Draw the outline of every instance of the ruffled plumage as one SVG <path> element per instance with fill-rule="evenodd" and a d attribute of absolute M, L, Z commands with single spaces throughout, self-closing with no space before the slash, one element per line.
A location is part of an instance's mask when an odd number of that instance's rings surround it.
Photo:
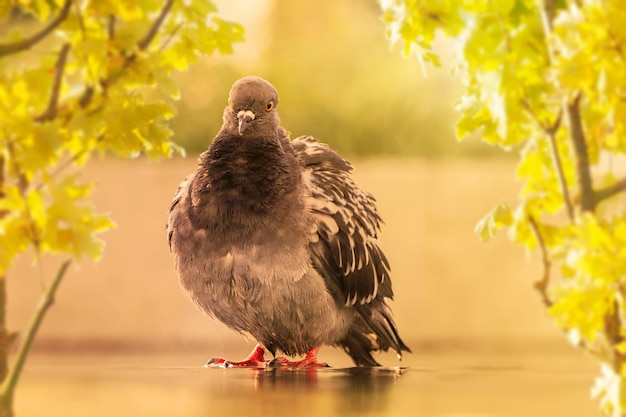
<path fill-rule="evenodd" d="M 372 351 L 393 349 L 400 355 L 409 349 L 400 338 L 386 299 L 393 299 L 389 263 L 377 241 L 381 223 L 374 197 L 356 186 L 350 174 L 352 166 L 326 145 L 309 136 L 303 136 L 290 141 L 287 132 L 281 128 L 277 112 L 278 95 L 270 83 L 255 77 L 247 77 L 234 84 L 224 116 L 224 125 L 207 151 L 201 155 L 197 170 L 182 182 L 171 206 L 167 227 L 168 239 L 182 286 L 202 310 L 237 331 L 248 334 L 273 353 L 278 350 L 290 355 L 303 354 L 321 344 L 341 345 L 358 366 L 377 366 Z"/>

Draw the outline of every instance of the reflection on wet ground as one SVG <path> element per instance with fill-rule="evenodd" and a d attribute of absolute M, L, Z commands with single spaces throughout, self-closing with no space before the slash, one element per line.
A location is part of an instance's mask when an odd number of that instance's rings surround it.
<path fill-rule="evenodd" d="M 596 403 L 589 398 L 589 390 L 595 376 L 595 365 L 576 354 L 555 357 L 495 358 L 448 357 L 434 354 L 420 356 L 425 365 L 402 368 L 335 368 L 308 370 L 266 369 L 208 369 L 201 367 L 166 365 L 163 357 L 151 363 L 150 358 L 87 359 L 43 360 L 39 358 L 28 368 L 18 392 L 16 407 L 18 417 L 42 416 L 225 416 L 385 416 L 464 417 L 508 416 L 512 417 L 565 416 L 571 417 L 597 415 Z M 181 363 L 179 357 L 169 363 Z"/>
<path fill-rule="evenodd" d="M 270 396 L 278 394 L 276 399 L 283 396 L 286 401 L 299 396 L 319 394 L 320 398 L 328 400 L 331 405 L 328 410 L 334 415 L 353 415 L 384 414 L 386 410 L 390 410 L 388 399 L 390 388 L 402 378 L 407 368 L 345 368 L 341 369 L 316 369 L 297 371 L 277 369 L 259 371 L 254 374 L 254 386 L 256 390 Z"/>

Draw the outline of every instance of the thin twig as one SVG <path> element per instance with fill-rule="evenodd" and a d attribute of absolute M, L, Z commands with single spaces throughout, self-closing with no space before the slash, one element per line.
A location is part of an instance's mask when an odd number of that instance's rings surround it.
<path fill-rule="evenodd" d="M 522 103 L 524 107 L 548 137 L 551 149 L 554 168 L 556 171 L 564 201 L 570 222 L 574 222 L 575 216 L 574 209 L 567 184 L 562 161 L 556 139 L 556 135 L 561 125 L 563 112 L 561 108 L 556 119 L 552 125 L 548 126 L 542 121 L 539 119 L 526 100 L 523 100 Z"/>
<path fill-rule="evenodd" d="M 180 29 L 180 28 L 184 26 L 184 22 L 179 22 L 176 26 L 168 36 L 162 43 L 159 49 L 160 52 L 164 51 L 176 34 Z"/>
<path fill-rule="evenodd" d="M 109 16 L 107 29 L 108 39 L 112 41 L 115 37 L 115 30 L 116 16 L 112 14 Z"/>
<path fill-rule="evenodd" d="M 7 375 L 0 387 L 0 404 L 10 406 L 12 403 L 13 395 L 22 370 L 35 337 L 48 309 L 53 305 L 55 295 L 58 287 L 67 271 L 72 260 L 66 260 L 60 267 L 50 286 L 42 294 L 34 314 L 26 330 L 24 339 L 19 347 L 12 365 L 9 370 Z"/>
<path fill-rule="evenodd" d="M 528 219 L 532 230 L 539 245 L 541 252 L 543 268 L 541 278 L 534 283 L 534 288 L 540 293 L 543 303 L 547 308 L 551 307 L 553 303 L 547 293 L 550 279 L 551 263 L 546 245 L 543 237 L 539 229 L 539 225 L 534 218 L 530 215 Z"/>
<path fill-rule="evenodd" d="M 144 37 L 138 42 L 137 46 L 141 51 L 145 50 L 156 35 L 159 29 L 165 20 L 170 10 L 174 3 L 174 0 L 167 0 L 159 15 Z"/>
<path fill-rule="evenodd" d="M 88 147 L 84 147 L 79 151 L 74 154 L 66 160 L 58 164 L 52 172 L 49 173 L 50 177 L 55 177 L 70 166 L 77 161 L 82 157 L 91 151 Z M 32 188 L 39 190 L 43 189 L 47 183 L 44 182 L 40 182 Z M 96 142 L 100 142 L 104 139 L 104 134 L 100 134 L 96 139 Z"/>
<path fill-rule="evenodd" d="M 74 6 L 74 10 L 80 30 L 81 35 L 82 33 L 83 39 L 86 39 L 86 30 L 82 13 L 81 8 L 79 2 L 74 2 L 75 8 Z"/>
<path fill-rule="evenodd" d="M 589 158 L 586 140 L 580 112 L 580 103 L 582 94 L 579 92 L 571 103 L 566 103 L 565 107 L 570 127 L 570 134 L 575 153 L 577 171 L 576 169 L 578 183 L 580 192 L 580 207 L 583 212 L 593 212 L 595 209 L 595 203 Z"/>
<path fill-rule="evenodd" d="M 543 11 L 545 19 L 544 20 L 544 24 L 549 31 L 552 32 L 553 21 L 556 16 L 557 6 L 557 0 L 543 0 Z"/>
<path fill-rule="evenodd" d="M 562 117 L 562 112 L 561 110 L 554 129 L 546 130 L 548 136 L 553 158 L 553 160 L 557 174 L 564 202 L 566 206 L 568 215 L 570 222 L 574 222 L 575 216 L 574 208 L 567 183 L 559 150 L 556 138 L 556 133 Z"/>
<path fill-rule="evenodd" d="M 83 92 L 83 93 L 79 98 L 78 102 L 79 106 L 83 109 L 87 107 L 91 102 L 92 99 L 95 92 L 95 88 L 92 86 L 88 85 Z"/>
<path fill-rule="evenodd" d="M 556 138 L 556 134 L 562 120 L 563 110 L 560 110 L 557 120 L 552 129 L 546 129 L 536 117 L 532 111 L 531 112 L 540 125 L 542 125 L 544 130 L 548 135 L 553 157 L 555 167 L 559 180 L 561 190 L 570 222 L 574 222 L 575 218 L 575 213 L 564 173 L 562 162 L 558 148 Z M 548 54 L 547 58 L 550 65 L 554 58 L 554 51 L 550 39 L 553 28 L 553 23 L 557 10 L 557 0 L 543 0 L 541 11 L 541 15 L 546 46 Z"/>
<path fill-rule="evenodd" d="M 0 45 L 0 57 L 19 52 L 30 48 L 50 34 L 53 31 L 66 19 L 69 14 L 70 8 L 72 4 L 72 0 L 65 0 L 65 1 L 58 15 L 45 27 L 40 31 L 36 33 L 32 36 L 15 43 Z"/>
<path fill-rule="evenodd" d="M 12 141 L 8 141 L 6 148 L 9 155 L 9 161 L 13 164 L 11 168 L 17 178 L 18 191 L 23 201 L 25 209 L 25 213 L 28 221 L 28 233 L 30 233 L 30 239 L 38 255 L 39 255 L 41 242 L 37 230 L 31 211 L 30 205 L 28 204 L 27 197 L 27 193 L 31 185 L 31 183 L 28 178 L 21 169 L 16 160 L 16 150 Z"/>
<path fill-rule="evenodd" d="M 71 44 L 65 43 L 61 49 L 55 67 L 55 75 L 47 108 L 43 113 L 35 118 L 35 121 L 42 122 L 51 120 L 55 118 L 57 113 L 57 107 L 66 63 Z"/>
<path fill-rule="evenodd" d="M 556 0 L 543 0 L 543 4 L 541 10 L 541 15 L 543 26 L 544 34 L 546 38 L 546 44 L 548 52 L 548 63 L 552 62 L 554 53 L 553 52 L 553 48 L 549 40 L 550 34 L 552 33 L 553 25 L 553 21 L 556 15 L 556 11 L 557 7 Z"/>

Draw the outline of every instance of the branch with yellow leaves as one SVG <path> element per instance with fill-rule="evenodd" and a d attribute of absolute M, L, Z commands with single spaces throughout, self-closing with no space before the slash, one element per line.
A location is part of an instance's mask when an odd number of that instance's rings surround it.
<path fill-rule="evenodd" d="M 626 192 L 626 178 L 618 181 L 614 184 L 605 188 L 598 190 L 594 191 L 594 204 L 596 205 L 604 200 L 612 197 L 621 192 Z"/>
<path fill-rule="evenodd" d="M 614 304 L 612 309 L 605 319 L 604 333 L 611 350 L 610 352 L 611 356 L 611 365 L 615 372 L 619 374 L 622 370 L 622 365 L 626 360 L 625 355 L 617 350 L 616 346 L 623 342 L 624 338 L 621 331 L 622 327 L 621 307 L 618 300 L 614 300 Z"/>
<path fill-rule="evenodd" d="M 565 102 L 563 106 L 568 123 L 576 161 L 576 172 L 580 195 L 580 207 L 583 212 L 594 212 L 596 203 L 594 196 L 589 157 L 583 124 L 580 111 L 582 93 L 578 92 L 572 101 Z M 553 59 L 553 53 L 549 39 L 553 28 L 553 24 L 557 11 L 557 0 L 543 0 L 542 13 L 543 26 L 545 34 L 549 60 Z M 573 208 L 568 204 L 568 212 L 571 221 L 573 219 Z"/>
<path fill-rule="evenodd" d="M 66 43 L 62 47 L 55 65 L 55 75 L 47 108 L 43 113 L 35 118 L 35 121 L 42 122 L 51 120 L 55 118 L 57 113 L 57 107 L 66 63 L 68 54 L 70 50 L 70 44 Z"/>
<path fill-rule="evenodd" d="M 72 4 L 72 0 L 66 0 L 63 5 L 58 15 L 45 27 L 40 31 L 29 37 L 18 42 L 9 44 L 0 44 L 0 57 L 16 53 L 30 48 L 42 40 L 55 30 L 68 16 Z"/>
<path fill-rule="evenodd" d="M 548 137 L 552 153 L 552 157 L 555 171 L 556 171 L 564 201 L 570 222 L 574 222 L 574 208 L 565 176 L 561 156 L 557 146 L 556 135 L 561 126 L 563 111 L 560 110 L 555 121 L 552 124 L 548 125 L 537 117 L 527 100 L 522 100 L 522 104 L 537 124 Z"/>
<path fill-rule="evenodd" d="M 155 37 L 170 11 L 174 3 L 174 0 L 167 0 L 156 19 L 143 37 L 137 42 L 137 49 L 144 52 Z M 81 96 L 80 96 L 78 101 L 81 108 L 87 107 L 91 102 L 95 93 L 95 89 L 93 85 L 88 85 Z M 106 79 L 100 81 L 100 85 L 105 89 L 117 80 L 121 76 L 122 71 L 116 73 L 111 75 Z M 124 57 L 124 61 L 122 66 L 122 70 L 124 69 L 133 62 L 137 57 L 137 52 L 132 52 Z M 112 26 L 110 26 L 110 35 L 113 35 Z M 111 18 L 110 19 L 110 24 L 113 24 Z"/>
<path fill-rule="evenodd" d="M 159 28 L 161 27 L 174 3 L 174 0 L 167 0 L 159 15 L 144 37 L 139 41 L 137 45 L 139 49 L 143 51 L 147 48 L 154 38 L 158 32 Z"/>
<path fill-rule="evenodd" d="M 576 161 L 576 170 L 580 196 L 580 207 L 583 212 L 593 212 L 595 209 L 595 201 L 588 150 L 580 110 L 582 94 L 579 92 L 576 96 L 573 101 L 565 104 L 565 108 L 570 130 L 570 136 L 573 144 Z"/>

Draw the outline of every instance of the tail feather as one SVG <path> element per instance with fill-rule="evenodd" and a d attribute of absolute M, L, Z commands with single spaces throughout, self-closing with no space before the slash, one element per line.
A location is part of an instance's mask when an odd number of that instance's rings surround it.
<path fill-rule="evenodd" d="M 352 359 L 355 362 L 356 366 L 371 367 L 380 365 L 374 358 L 371 353 L 372 352 L 378 350 L 378 346 L 360 330 L 356 327 L 352 326 L 346 335 L 338 344 L 342 346 L 346 352 Z"/>
<path fill-rule="evenodd" d="M 359 314 L 347 334 L 339 343 L 352 358 L 357 366 L 380 366 L 370 353 L 379 350 L 386 351 L 393 348 L 401 359 L 403 351 L 411 353 L 410 348 L 405 344 L 399 335 L 389 307 L 383 300 L 375 299 L 372 303 L 365 305 L 356 305 L 355 307 Z"/>
<path fill-rule="evenodd" d="M 410 349 L 403 341 L 399 335 L 396 325 L 393 319 L 391 311 L 387 304 L 383 300 L 377 299 L 368 305 L 362 306 L 356 306 L 358 313 L 370 330 L 376 334 L 378 341 L 381 350 L 385 351 L 392 347 L 401 358 L 403 351 L 411 353 Z"/>

